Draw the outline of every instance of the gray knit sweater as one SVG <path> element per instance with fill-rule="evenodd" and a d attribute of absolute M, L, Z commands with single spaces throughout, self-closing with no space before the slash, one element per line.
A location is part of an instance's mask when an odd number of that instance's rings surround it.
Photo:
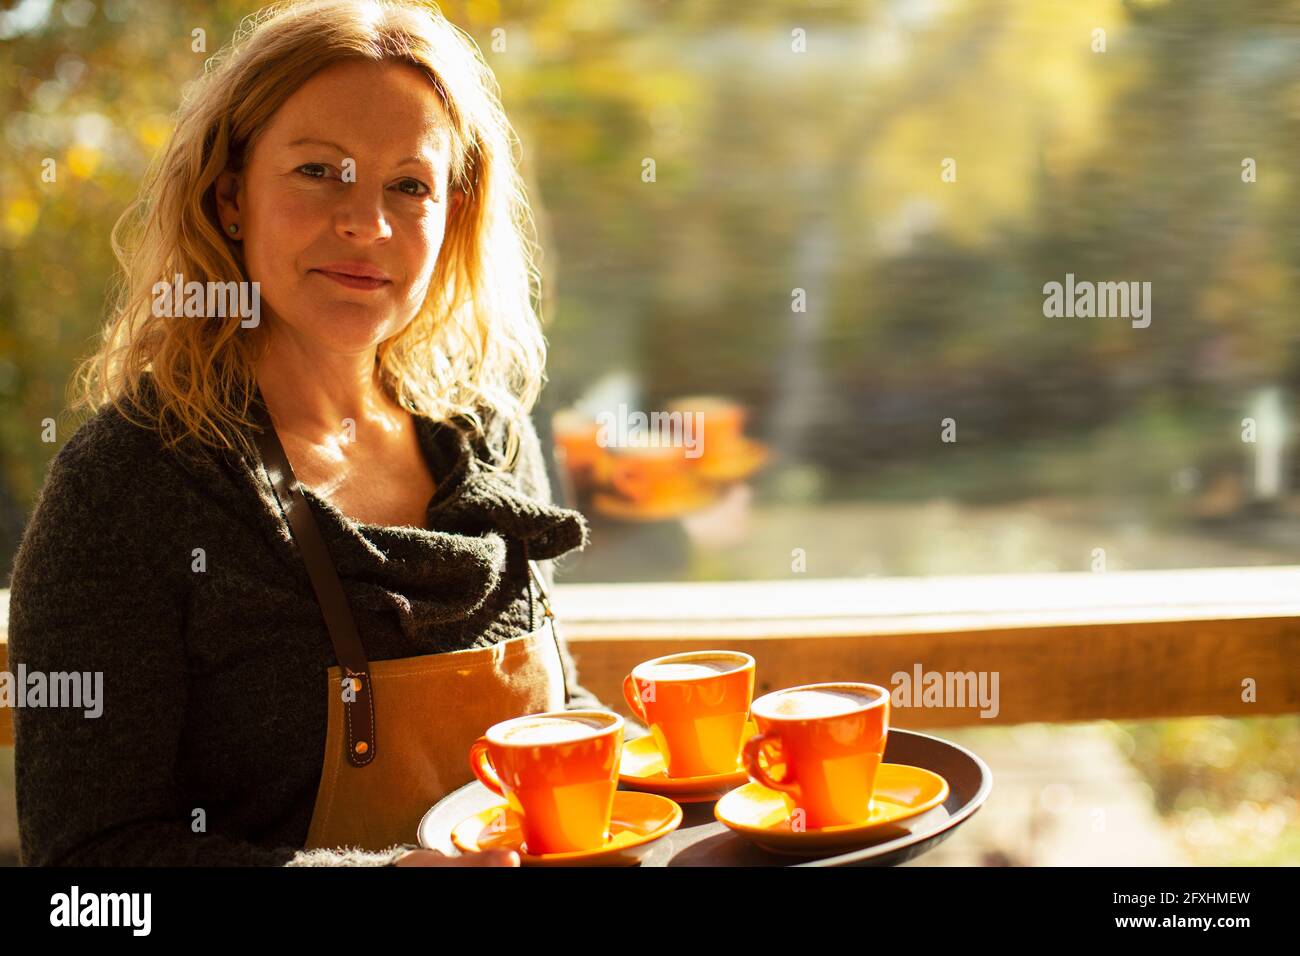
<path fill-rule="evenodd" d="M 260 462 L 188 442 L 178 451 L 166 451 L 155 433 L 135 426 L 109 405 L 80 427 L 55 456 L 17 552 L 11 586 L 9 632 L 11 672 L 103 672 L 101 716 L 66 707 L 19 707 L 14 710 L 16 789 L 21 859 L 27 865 L 387 865 L 413 843 L 382 852 L 303 850 L 322 768 L 327 713 L 326 670 L 337 663 L 305 566 Z M 588 529 L 581 513 L 553 505 L 541 447 L 529 421 L 517 467 L 509 475 L 490 473 L 479 459 L 501 460 L 505 430 L 493 421 L 486 443 L 459 426 L 416 416 L 419 439 L 437 483 L 425 530 L 359 524 L 305 487 L 372 661 L 481 647 L 521 635 L 529 626 L 526 556 L 538 560 L 549 591 L 555 558 L 588 544 Z M 574 661 L 561 640 L 572 707 L 608 708 L 578 684 Z M 148 376 L 143 416 L 155 409 Z M 629 720 L 627 739 L 645 734 L 645 728 Z M 542 612 L 535 593 L 532 613 L 539 624 Z"/>

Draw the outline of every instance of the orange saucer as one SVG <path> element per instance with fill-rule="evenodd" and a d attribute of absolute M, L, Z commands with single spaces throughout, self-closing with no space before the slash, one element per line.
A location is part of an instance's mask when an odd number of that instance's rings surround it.
<path fill-rule="evenodd" d="M 699 475 L 711 481 L 720 482 L 730 482 L 748 478 L 771 458 L 771 451 L 762 443 L 752 439 L 742 438 L 733 448 L 729 449 L 722 455 L 712 457 L 706 456 L 693 466 Z"/>
<path fill-rule="evenodd" d="M 633 740 L 625 741 L 619 771 L 619 783 L 632 789 L 667 795 L 679 803 L 705 802 L 718 799 L 722 794 L 747 782 L 749 778 L 742 764 L 738 761 L 736 770 L 730 773 L 684 777 L 669 777 L 664 758 L 652 733 L 648 734 Z M 758 731 L 753 719 L 746 719 L 742 733 L 742 745 Z"/>
<path fill-rule="evenodd" d="M 630 865 L 639 863 L 657 840 L 678 827 L 683 817 L 683 810 L 670 799 L 650 793 L 615 791 L 609 841 L 598 849 L 552 853 L 530 854 L 524 849 L 522 829 L 517 814 L 504 803 L 491 806 L 462 820 L 451 831 L 452 843 L 463 852 L 472 853 L 492 849 L 512 849 L 519 853 L 521 865 L 545 866 Z"/>
<path fill-rule="evenodd" d="M 881 763 L 877 773 L 870 817 L 865 822 L 799 830 L 791 828 L 792 797 L 754 782 L 734 789 L 721 798 L 715 806 L 715 817 L 726 826 L 772 852 L 793 855 L 820 855 L 829 851 L 846 851 L 909 832 L 896 824 L 936 807 L 949 797 L 949 785 L 943 777 L 927 769 L 901 764 Z"/>
<path fill-rule="evenodd" d="M 701 510 L 717 501 L 721 495 L 716 489 L 708 486 L 692 485 L 669 497 L 663 497 L 640 502 L 635 502 L 621 496 L 604 492 L 595 492 L 592 501 L 594 508 L 602 514 L 622 520 L 651 522 L 672 519 Z"/>

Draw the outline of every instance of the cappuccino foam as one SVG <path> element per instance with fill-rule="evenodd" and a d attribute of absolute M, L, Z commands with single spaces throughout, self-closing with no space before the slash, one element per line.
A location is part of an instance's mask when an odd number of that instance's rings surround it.
<path fill-rule="evenodd" d="M 743 668 L 747 662 L 739 659 L 725 658 L 700 658 L 665 662 L 640 666 L 636 670 L 636 676 L 643 681 L 667 681 L 700 679 L 714 676 Z"/>
<path fill-rule="evenodd" d="M 875 694 L 853 691 L 849 689 L 826 689 L 814 690 L 797 690 L 782 694 L 763 704 L 764 713 L 775 717 L 814 718 L 830 717 L 853 712 L 868 706 L 878 700 Z"/>
<path fill-rule="evenodd" d="M 503 743 L 526 746 L 560 743 L 596 736 L 610 727 L 610 722 L 593 718 L 567 717 L 539 717 L 531 720 L 525 719 L 512 724 L 500 733 L 500 738 Z"/>

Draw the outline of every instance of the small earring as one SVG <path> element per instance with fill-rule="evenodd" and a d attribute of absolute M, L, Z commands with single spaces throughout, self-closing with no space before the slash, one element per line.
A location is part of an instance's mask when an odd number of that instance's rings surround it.
<path fill-rule="evenodd" d="M 229 227 L 229 232 L 233 235 L 238 232 L 238 225 L 233 223 Z"/>

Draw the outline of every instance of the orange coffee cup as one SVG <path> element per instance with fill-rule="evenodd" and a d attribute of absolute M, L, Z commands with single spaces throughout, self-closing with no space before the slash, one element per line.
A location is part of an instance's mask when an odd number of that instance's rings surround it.
<path fill-rule="evenodd" d="M 602 450 L 597 442 L 599 426 L 595 420 L 570 407 L 556 411 L 552 417 L 552 430 L 554 441 L 563 465 L 575 479 L 586 479 L 594 470 L 602 455 Z"/>
<path fill-rule="evenodd" d="M 890 714 L 890 691 L 877 685 L 852 682 L 828 682 L 788 688 L 766 694 L 752 702 L 752 716 L 759 732 L 745 743 L 743 761 L 751 780 L 787 795 L 787 803 L 792 805 L 792 827 L 796 826 L 795 813 L 803 811 L 799 824 L 812 828 L 865 822 L 870 816 L 875 779 L 885 750 Z M 781 763 L 786 768 L 781 779 L 773 779 L 771 769 Z"/>
<path fill-rule="evenodd" d="M 469 752 L 470 767 L 480 782 L 506 800 L 510 808 L 521 818 L 525 853 L 538 854 L 597 849 L 609 841 L 612 809 L 624 739 L 625 720 L 618 714 L 592 709 L 575 709 L 527 715 L 494 724 L 473 744 Z"/>
<path fill-rule="evenodd" d="M 755 661 L 750 655 L 728 649 L 675 653 L 639 663 L 624 680 L 623 693 L 630 709 L 650 730 L 663 756 L 669 777 L 691 777 L 737 772 L 742 740 L 754 689 Z"/>
<path fill-rule="evenodd" d="M 670 498 L 683 493 L 689 485 L 689 477 L 685 471 L 686 461 L 681 448 L 668 445 L 656 446 L 645 441 L 617 447 L 613 451 L 608 468 L 610 482 L 619 494 L 635 503 L 648 503 Z"/>
<path fill-rule="evenodd" d="M 699 417 L 694 420 L 702 426 L 702 434 L 695 439 L 701 443 L 701 457 L 710 457 L 716 459 L 727 457 L 744 443 L 743 429 L 747 416 L 746 409 L 738 403 L 724 397 L 715 395 L 694 395 L 676 399 L 668 404 L 668 411 Z"/>

